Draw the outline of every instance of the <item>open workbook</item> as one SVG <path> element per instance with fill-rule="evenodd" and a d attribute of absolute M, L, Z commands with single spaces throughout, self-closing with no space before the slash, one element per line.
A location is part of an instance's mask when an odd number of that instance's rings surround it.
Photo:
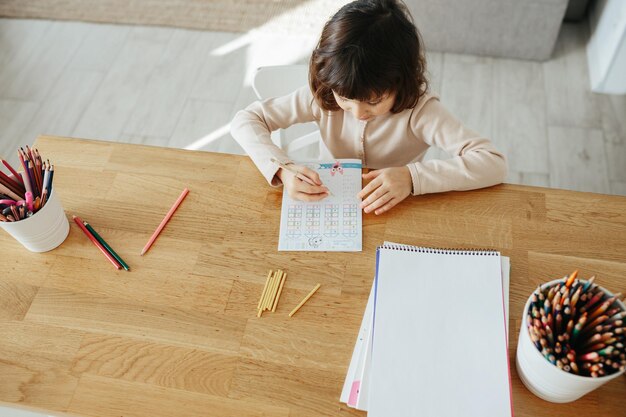
<path fill-rule="evenodd" d="M 506 320 L 508 313 L 509 259 L 491 251 L 456 251 L 414 247 L 405 245 L 386 243 L 377 252 L 377 272 L 363 318 L 342 392 L 341 401 L 352 407 L 368 411 L 368 416 L 493 416 L 512 416 Z"/>
<path fill-rule="evenodd" d="M 331 195 L 318 202 L 305 202 L 292 199 L 285 189 L 283 193 L 278 251 L 362 251 L 362 213 L 360 207 L 360 199 L 356 196 L 361 189 L 361 178 L 362 168 L 361 161 L 356 159 L 340 159 L 320 162 L 298 162 L 318 172 L 323 184 L 331 191 Z"/>

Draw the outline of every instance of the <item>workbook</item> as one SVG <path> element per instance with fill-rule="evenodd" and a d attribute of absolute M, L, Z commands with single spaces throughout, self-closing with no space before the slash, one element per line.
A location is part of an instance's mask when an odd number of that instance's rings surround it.
<path fill-rule="evenodd" d="M 283 195 L 278 250 L 287 251 L 362 251 L 362 212 L 360 208 L 360 200 L 357 195 L 361 189 L 361 178 L 362 168 L 361 161 L 356 159 L 339 159 L 320 162 L 297 162 L 315 171 L 319 174 L 321 182 L 330 190 L 331 195 L 318 202 L 305 202 L 292 199 L 284 189 Z"/>
<path fill-rule="evenodd" d="M 369 411 L 369 416 L 512 416 L 507 338 L 509 259 L 493 251 L 443 250 L 386 243 L 377 251 L 377 270 L 340 400 L 352 407 Z"/>

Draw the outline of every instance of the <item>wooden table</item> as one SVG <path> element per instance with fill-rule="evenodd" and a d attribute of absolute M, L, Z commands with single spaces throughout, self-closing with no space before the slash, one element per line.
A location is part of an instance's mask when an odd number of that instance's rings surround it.
<path fill-rule="evenodd" d="M 364 215 L 364 250 L 359 253 L 277 252 L 282 190 L 269 187 L 248 158 L 239 156 L 40 136 L 35 146 L 56 165 L 55 184 L 69 219 L 74 213 L 92 224 L 131 266 L 131 272 L 116 271 L 73 223 L 65 244 L 44 255 L 27 252 L 5 232 L 0 234 L 3 273 L 0 282 L 0 402 L 62 414 L 104 417 L 308 416 L 365 415 L 339 403 L 339 397 L 374 274 L 375 248 L 385 240 L 426 246 L 494 248 L 511 257 L 510 320 L 510 357 L 513 364 L 523 304 L 537 284 L 579 269 L 584 278 L 596 273 L 598 283 L 613 291 L 626 293 L 626 197 L 507 185 L 476 191 L 412 197 L 384 216 Z M 622 416 L 626 407 L 626 378 L 620 377 L 572 404 L 548 404 L 528 392 L 511 366 L 515 416 Z M 256 306 L 269 268 L 282 268 L 289 274 L 277 312 L 256 318 Z M 151 250 L 143 258 L 138 254 L 184 186 L 192 190 Z M 292 319 L 286 315 L 318 281 L 322 288 Z"/>

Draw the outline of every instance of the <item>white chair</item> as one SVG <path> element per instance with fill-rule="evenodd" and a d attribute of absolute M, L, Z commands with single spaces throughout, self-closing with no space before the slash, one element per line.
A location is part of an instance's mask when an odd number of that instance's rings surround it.
<path fill-rule="evenodd" d="M 286 95 L 307 84 L 308 80 L 308 65 L 280 65 L 259 67 L 253 75 L 252 87 L 259 100 Z M 272 139 L 274 143 L 284 149 L 290 157 L 298 157 L 306 159 L 317 159 L 319 155 L 319 145 L 321 141 L 320 133 L 315 123 L 306 123 L 308 124 L 297 125 L 284 130 L 280 129 L 272 134 Z"/>

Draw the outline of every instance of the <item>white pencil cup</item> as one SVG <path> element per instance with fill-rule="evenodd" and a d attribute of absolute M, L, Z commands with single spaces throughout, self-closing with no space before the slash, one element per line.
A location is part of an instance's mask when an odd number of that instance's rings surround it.
<path fill-rule="evenodd" d="M 6 231 L 27 249 L 33 252 L 44 252 L 49 251 L 57 247 L 65 240 L 69 233 L 69 223 L 59 200 L 55 192 L 52 192 L 48 200 L 43 207 L 33 215 L 23 220 L 12 222 L 0 222 L 0 227 Z"/>
<path fill-rule="evenodd" d="M 578 375 L 562 370 L 547 360 L 536 347 L 530 337 L 526 319 L 531 300 L 530 296 L 524 308 L 517 349 L 516 364 L 519 376 L 526 387 L 537 396 L 547 401 L 558 403 L 564 403 L 574 401 L 604 384 L 622 375 L 623 371 L 596 378 Z M 549 288 L 563 280 L 559 279 L 542 285 L 542 290 Z M 626 311 L 626 306 L 621 301 L 615 300 L 622 309 Z M 610 292 L 600 287 L 607 295 L 612 296 Z"/>

